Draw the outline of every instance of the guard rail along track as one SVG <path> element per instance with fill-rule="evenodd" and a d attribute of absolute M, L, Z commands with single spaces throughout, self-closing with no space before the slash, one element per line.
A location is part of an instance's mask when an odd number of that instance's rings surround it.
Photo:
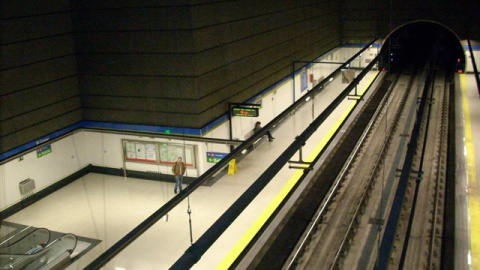
<path fill-rule="evenodd" d="M 446 98 L 447 80 L 443 79 L 435 81 L 435 74 L 416 74 L 415 70 L 406 70 L 395 82 L 381 103 L 328 194 L 284 267 L 286 269 L 347 269 L 356 264 L 360 269 L 371 269 L 378 266 L 378 250 L 383 234 L 384 224 L 394 199 L 394 194 L 400 172 L 405 171 L 408 177 L 406 192 L 402 199 L 400 216 L 388 260 L 388 269 L 439 269 L 440 259 L 443 216 L 446 159 L 448 102 Z M 425 76 L 424 102 L 428 105 L 421 115 L 420 127 L 413 161 L 409 167 L 397 170 L 408 157 L 405 151 L 406 141 L 414 132 L 412 112 L 418 109 L 418 98 Z M 417 82 L 417 91 L 412 90 Z"/>
<path fill-rule="evenodd" d="M 397 125 L 400 114 L 400 109 L 405 102 L 408 91 L 399 91 L 396 87 L 401 76 L 397 76 L 388 92 L 384 97 L 362 135 L 360 140 L 349 157 L 336 181 L 336 183 L 330 191 L 329 196 L 324 200 L 315 220 L 311 225 L 311 229 L 316 228 L 315 233 L 307 234 L 302 238 L 311 243 L 301 248 L 304 256 L 295 258 L 295 263 L 291 263 L 287 268 L 307 269 L 317 264 L 322 265 L 324 269 L 329 269 L 339 268 L 350 246 L 351 240 L 355 233 L 358 220 L 365 209 L 377 175 Z M 362 175 L 368 176 L 361 182 L 351 183 L 351 179 L 361 159 L 369 161 L 370 165 L 363 169 Z M 394 112 L 393 119 L 386 136 L 381 129 L 381 120 L 388 114 Z M 349 199 L 343 199 L 346 190 L 362 190 L 363 192 L 353 200 Z M 373 151 L 365 146 L 371 143 L 375 131 L 382 133 L 382 139 L 374 138 L 378 142 Z M 389 109 L 392 99 L 399 100 L 396 110 Z M 339 222 L 338 218 L 342 219 L 340 227 L 334 226 L 328 226 Z M 330 238 L 331 243 L 325 244 L 325 238 Z M 320 251 L 323 246 L 328 246 L 328 250 Z M 340 213 L 337 218 L 333 216 L 335 212 Z M 409 89 L 413 80 L 409 79 Z M 366 153 L 368 150 L 375 154 Z M 355 189 L 350 185 L 356 185 Z M 317 263 L 313 262 L 314 257 Z M 350 200 L 346 204 L 345 200 Z M 334 234 L 338 235 L 332 238 Z"/>

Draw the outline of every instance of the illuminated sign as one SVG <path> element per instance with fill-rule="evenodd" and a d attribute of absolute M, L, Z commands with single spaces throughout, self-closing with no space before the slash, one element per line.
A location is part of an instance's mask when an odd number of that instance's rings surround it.
<path fill-rule="evenodd" d="M 232 110 L 232 116 L 252 117 L 258 117 L 259 113 L 259 112 L 258 108 L 253 108 L 237 107 L 233 107 Z"/>
<path fill-rule="evenodd" d="M 212 163 L 216 163 L 218 162 L 226 156 L 228 155 L 228 153 L 214 152 L 207 152 L 207 162 Z"/>
<path fill-rule="evenodd" d="M 52 152 L 52 149 L 50 144 L 48 145 L 46 145 L 41 147 L 37 149 L 36 148 L 37 158 L 38 158 L 42 157 Z"/>

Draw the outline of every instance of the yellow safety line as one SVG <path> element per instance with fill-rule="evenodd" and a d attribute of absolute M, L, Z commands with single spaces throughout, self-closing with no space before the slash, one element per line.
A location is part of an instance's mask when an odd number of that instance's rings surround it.
<path fill-rule="evenodd" d="M 471 257 L 471 269 L 480 269 L 479 259 L 480 251 L 480 212 L 479 195 L 477 185 L 477 175 L 475 163 L 474 148 L 469 105 L 466 83 L 466 74 L 460 74 L 460 85 L 462 93 L 462 101 L 464 118 L 465 150 L 466 150 L 465 157 L 466 161 L 467 187 L 467 193 L 469 221 Z"/>
<path fill-rule="evenodd" d="M 256 220 L 219 264 L 215 269 L 218 270 L 228 269 L 253 238 L 260 230 L 265 223 L 285 198 L 298 181 L 303 173 L 301 170 L 297 170 L 280 191 L 269 204 L 262 213 Z M 342 115 L 330 129 L 320 142 L 304 161 L 311 162 L 321 151 L 348 115 L 354 107 L 355 103 L 353 101 L 344 112 Z M 365 88 L 358 94 L 362 96 L 376 77 L 376 73 Z"/>

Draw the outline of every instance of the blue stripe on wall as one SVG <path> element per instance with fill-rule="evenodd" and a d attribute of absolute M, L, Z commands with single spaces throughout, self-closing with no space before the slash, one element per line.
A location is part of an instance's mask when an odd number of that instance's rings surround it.
<path fill-rule="evenodd" d="M 114 130 L 129 131 L 155 132 L 159 133 L 198 136 L 202 136 L 230 119 L 228 112 L 199 129 L 190 128 L 174 127 L 153 126 L 145 125 L 125 124 L 104 122 L 88 121 L 81 121 L 75 124 L 42 137 L 6 152 L 0 154 L 0 161 L 4 160 L 28 150 L 35 148 L 39 144 L 52 140 L 80 128 L 94 128 Z M 271 92 L 278 86 L 293 78 L 293 76 L 301 72 L 310 67 L 313 63 L 308 63 L 308 64 L 294 71 L 294 73 L 287 76 L 245 102 L 248 103 L 253 103 Z M 358 44 L 346 43 L 334 49 L 335 50 L 344 47 L 363 47 L 367 44 Z M 380 47 L 380 44 L 373 44 L 373 47 Z"/>
<path fill-rule="evenodd" d="M 472 50 L 480 50 L 480 45 L 473 45 L 472 48 Z M 469 46 L 467 45 L 465 45 L 463 46 L 465 50 L 469 50 Z"/>
<path fill-rule="evenodd" d="M 8 151 L 0 154 L 0 161 L 4 160 L 21 153 L 33 149 L 39 145 L 55 139 L 68 133 L 81 128 L 92 128 L 127 131 L 133 131 L 154 132 L 168 134 L 186 135 L 197 136 L 201 136 L 203 130 L 199 129 L 175 127 L 150 126 L 146 125 L 123 124 L 103 122 L 87 121 L 80 121 L 80 122 L 37 139 Z"/>
<path fill-rule="evenodd" d="M 38 145 L 52 140 L 73 131 L 79 128 L 81 128 L 82 122 L 77 123 L 63 129 L 57 131 L 44 136 L 20 146 L 6 152 L 0 154 L 0 161 L 2 161 L 23 152 L 34 148 Z"/>
<path fill-rule="evenodd" d="M 152 126 L 146 125 L 129 124 L 113 123 L 106 122 L 86 121 L 82 121 L 82 128 L 96 128 L 114 130 L 142 131 L 145 132 L 153 132 L 171 134 L 175 134 L 197 136 L 201 135 L 200 129 L 189 128 L 175 127 Z"/>
<path fill-rule="evenodd" d="M 202 136 L 210 131 L 214 129 L 225 122 L 229 120 L 229 114 L 227 113 L 222 115 L 208 124 L 203 127 L 200 132 L 201 133 L 200 136 Z"/>

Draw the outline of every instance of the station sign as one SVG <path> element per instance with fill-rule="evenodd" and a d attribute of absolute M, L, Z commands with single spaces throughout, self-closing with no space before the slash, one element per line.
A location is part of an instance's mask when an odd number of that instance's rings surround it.
<path fill-rule="evenodd" d="M 44 156 L 52 152 L 52 149 L 50 144 L 48 145 L 46 145 L 41 147 L 37 149 L 36 150 L 37 158 L 43 157 Z"/>
<path fill-rule="evenodd" d="M 228 155 L 228 153 L 214 152 L 207 152 L 207 162 L 210 163 L 216 163 L 218 162 L 226 156 Z"/>
<path fill-rule="evenodd" d="M 259 113 L 259 109 L 257 108 L 236 107 L 235 107 L 233 107 L 232 110 L 232 116 L 252 117 L 258 117 Z"/>

